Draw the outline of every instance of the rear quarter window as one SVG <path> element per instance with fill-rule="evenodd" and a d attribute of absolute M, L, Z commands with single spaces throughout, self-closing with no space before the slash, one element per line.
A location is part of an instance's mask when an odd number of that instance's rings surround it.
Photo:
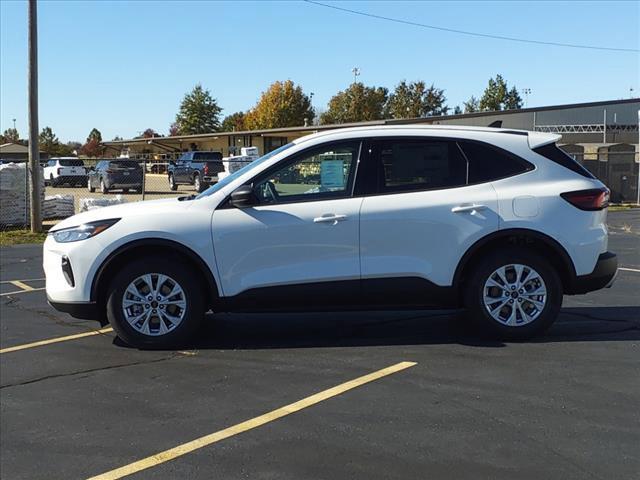
<path fill-rule="evenodd" d="M 584 167 L 562 150 L 555 144 L 549 144 L 533 149 L 534 152 L 546 158 L 551 161 L 585 177 L 593 179 L 596 177 Z"/>
<path fill-rule="evenodd" d="M 487 144 L 472 142 L 463 142 L 457 142 L 467 158 L 469 170 L 468 177 L 468 183 L 471 184 L 487 182 L 520 174 L 533 169 L 533 165 L 518 157 L 509 153 L 493 147 Z"/>

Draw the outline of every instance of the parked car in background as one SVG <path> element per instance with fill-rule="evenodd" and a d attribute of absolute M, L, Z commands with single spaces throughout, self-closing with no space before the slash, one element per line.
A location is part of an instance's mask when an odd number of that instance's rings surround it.
<path fill-rule="evenodd" d="M 224 172 L 224 165 L 222 161 L 222 153 L 218 152 L 202 151 L 185 152 L 179 159 L 174 162 L 170 162 L 168 169 L 168 178 L 170 189 L 175 191 L 180 184 L 192 185 L 198 193 L 219 181 L 218 173 Z"/>
<path fill-rule="evenodd" d="M 93 192 L 98 189 L 105 194 L 113 190 L 121 189 L 123 193 L 127 193 L 131 190 L 135 190 L 141 192 L 143 187 L 143 173 L 142 168 L 138 161 L 130 160 L 112 159 L 114 160 L 102 160 L 98 162 L 95 168 L 91 168 L 87 176 L 87 184 L 89 192 Z"/>
<path fill-rule="evenodd" d="M 608 251 L 607 212 L 609 189 L 555 145 L 561 135 L 493 128 L 401 125 L 330 130 L 300 138 L 265 155 L 198 195 L 101 208 L 65 219 L 50 230 L 44 248 L 47 299 L 57 309 L 81 318 L 108 319 L 122 340 L 137 347 L 164 347 L 180 345 L 196 331 L 206 312 L 255 311 L 426 308 L 467 308 L 468 318 L 484 332 L 506 339 L 523 340 L 545 331 L 558 316 L 564 294 L 581 294 L 611 285 L 617 272 L 616 255 Z"/>
<path fill-rule="evenodd" d="M 87 172 L 83 161 L 76 157 L 56 157 L 48 160 L 44 168 L 44 180 L 46 185 L 55 186 L 66 184 L 81 186 L 85 184 L 87 180 Z"/>

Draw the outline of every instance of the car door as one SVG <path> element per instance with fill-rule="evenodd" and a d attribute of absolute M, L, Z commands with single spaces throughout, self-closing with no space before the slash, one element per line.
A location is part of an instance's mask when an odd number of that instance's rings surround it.
<path fill-rule="evenodd" d="M 253 207 L 235 208 L 224 202 L 214 213 L 212 229 L 215 254 L 224 295 L 251 307 L 260 308 L 272 306 L 282 309 L 291 306 L 305 306 L 311 308 L 317 304 L 329 305 L 349 299 L 351 287 L 358 291 L 360 274 L 359 255 L 359 212 L 362 199 L 352 197 L 360 150 L 360 141 L 328 143 L 305 151 L 282 161 L 268 171 L 263 173 L 252 182 L 255 201 Z"/>
<path fill-rule="evenodd" d="M 98 162 L 93 170 L 89 172 L 89 176 L 92 188 L 97 188 L 99 187 L 99 183 L 100 173 L 102 169 L 105 162 L 101 161 L 99 162 Z"/>
<path fill-rule="evenodd" d="M 360 244 L 363 287 L 366 298 L 372 303 L 431 305 L 446 303 L 447 287 L 451 286 L 456 268 L 463 254 L 474 242 L 499 228 L 499 220 L 496 194 L 490 183 L 471 185 L 468 181 L 468 160 L 455 140 L 414 137 L 410 138 L 387 138 L 376 141 L 372 147 L 373 185 L 372 194 L 365 198 L 361 211 Z"/>
<path fill-rule="evenodd" d="M 185 154 L 176 161 L 175 166 L 173 171 L 174 175 L 174 180 L 178 183 L 183 183 L 186 181 L 185 172 Z"/>

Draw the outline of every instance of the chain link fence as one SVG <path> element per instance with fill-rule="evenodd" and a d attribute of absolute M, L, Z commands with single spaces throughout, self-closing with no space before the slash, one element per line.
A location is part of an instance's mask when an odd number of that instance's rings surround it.
<path fill-rule="evenodd" d="M 84 211 L 115 204 L 175 197 L 193 194 L 206 189 L 208 185 L 241 168 L 254 159 L 246 157 L 229 157 L 222 160 L 222 167 L 205 171 L 201 162 L 178 162 L 179 154 L 162 154 L 144 154 L 132 155 L 128 158 L 77 159 L 68 162 L 52 159 L 42 166 L 42 217 L 45 225 L 53 225 L 62 219 Z M 615 203 L 636 203 L 638 196 L 638 180 L 639 170 L 638 153 L 632 151 L 616 152 L 609 148 L 590 153 L 567 151 L 572 157 L 582 164 L 611 189 L 611 201 Z M 18 163 L 3 163 L 0 167 L 0 230 L 21 228 L 30 224 L 30 178 L 26 162 Z"/>

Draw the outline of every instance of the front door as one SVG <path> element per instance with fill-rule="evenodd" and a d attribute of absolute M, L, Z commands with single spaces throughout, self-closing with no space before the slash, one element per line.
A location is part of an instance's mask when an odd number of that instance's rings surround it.
<path fill-rule="evenodd" d="M 259 176 L 253 183 L 256 205 L 245 208 L 235 208 L 224 204 L 214 212 L 212 229 L 215 253 L 224 295 L 254 304 L 247 307 L 265 307 L 270 302 L 284 308 L 293 304 L 332 303 L 336 293 L 347 294 L 349 285 L 359 289 L 360 268 L 359 255 L 359 211 L 363 199 L 352 197 L 360 147 L 360 141 L 327 144 L 298 154 Z"/>

